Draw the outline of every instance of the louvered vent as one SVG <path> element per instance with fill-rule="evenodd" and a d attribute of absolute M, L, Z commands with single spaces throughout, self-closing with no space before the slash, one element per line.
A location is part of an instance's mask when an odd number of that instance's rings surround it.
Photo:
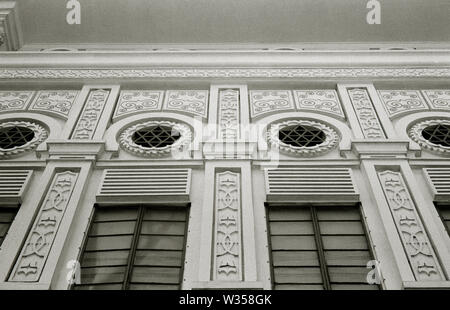
<path fill-rule="evenodd" d="M 0 204 L 18 204 L 22 202 L 23 195 L 24 195 L 29 181 L 31 177 L 32 171 L 30 170 L 0 170 Z"/>
<path fill-rule="evenodd" d="M 434 201 L 450 201 L 450 168 L 425 168 L 424 171 L 429 181 L 429 183 L 434 194 Z"/>
<path fill-rule="evenodd" d="M 308 202 L 334 201 L 355 202 L 359 202 L 359 195 L 354 186 L 350 169 L 344 168 L 278 168 L 274 169 L 266 169 L 266 179 L 267 201 L 290 201 L 295 202 L 299 201 Z"/>
<path fill-rule="evenodd" d="M 175 169 L 106 169 L 104 173 L 103 180 L 97 198 L 97 202 L 108 202 L 112 203 L 125 201 L 130 202 L 152 202 L 152 200 L 162 201 L 187 202 L 189 199 L 191 169 Z M 119 200 L 122 198 L 126 200 Z"/>

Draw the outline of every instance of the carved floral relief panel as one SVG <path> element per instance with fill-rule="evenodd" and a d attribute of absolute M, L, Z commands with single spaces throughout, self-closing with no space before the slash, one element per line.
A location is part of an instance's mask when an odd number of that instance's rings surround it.
<path fill-rule="evenodd" d="M 31 105 L 29 110 L 38 111 L 49 112 L 65 119 L 67 118 L 71 109 L 74 104 L 76 99 L 79 92 L 72 90 L 52 90 L 48 91 L 39 91 L 35 99 Z"/>
<path fill-rule="evenodd" d="M 120 92 L 119 98 L 113 118 L 114 119 L 122 118 L 139 112 L 154 111 L 160 111 L 161 109 L 164 95 L 164 91 L 150 90 L 125 90 Z"/>
<path fill-rule="evenodd" d="M 320 111 L 331 115 L 341 119 L 345 118 L 338 96 L 335 90 L 294 90 L 294 97 L 298 110 L 310 111 L 315 112 Z"/>
<path fill-rule="evenodd" d="M 250 101 L 250 110 L 252 118 L 258 117 L 269 113 L 275 111 L 290 111 L 295 110 L 295 108 L 291 94 L 290 90 L 253 90 L 249 91 Z"/>
<path fill-rule="evenodd" d="M 437 109 L 450 110 L 450 90 L 424 90 L 422 91 L 423 93 L 425 98 L 428 102 L 430 105 L 432 109 Z"/>
<path fill-rule="evenodd" d="M 417 281 L 434 281 L 445 280 L 440 264 L 437 258 L 427 232 L 424 227 L 413 200 L 400 172 L 395 172 L 387 170 L 378 173 L 378 177 L 385 195 L 389 208 L 402 243 L 415 277 Z"/>
<path fill-rule="evenodd" d="M 403 115 L 409 112 L 422 111 L 429 109 L 427 105 L 422 98 L 419 91 L 413 90 L 382 90 L 378 91 L 380 98 L 386 109 L 390 118 L 393 118 L 397 116 Z"/>
<path fill-rule="evenodd" d="M 50 252 L 58 231 L 59 227 L 71 198 L 78 175 L 78 173 L 69 171 L 56 173 L 44 199 L 41 204 L 38 214 L 28 235 L 8 281 L 19 282 L 38 282 Z"/>
<path fill-rule="evenodd" d="M 166 97 L 164 105 L 164 110 L 168 110 L 184 112 L 190 114 L 194 116 L 199 116 L 205 118 L 207 117 L 208 107 L 208 91 L 204 90 L 168 90 L 166 93 Z"/>
<path fill-rule="evenodd" d="M 32 97 L 33 97 L 34 91 L 0 91 L 0 112 L 17 111 L 26 110 Z"/>

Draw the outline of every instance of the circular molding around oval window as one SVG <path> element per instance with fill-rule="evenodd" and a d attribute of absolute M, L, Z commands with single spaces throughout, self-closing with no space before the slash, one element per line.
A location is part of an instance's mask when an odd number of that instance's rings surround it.
<path fill-rule="evenodd" d="M 434 153 L 441 155 L 450 155 L 450 120 L 446 119 L 432 119 L 430 120 L 424 120 L 416 122 L 408 131 L 410 138 L 417 143 L 424 149 L 428 150 Z"/>
<path fill-rule="evenodd" d="M 153 157 L 164 156 L 172 154 L 178 154 L 187 150 L 192 140 L 192 133 L 189 127 L 186 125 L 170 121 L 148 121 L 128 127 L 119 134 L 119 143 L 123 149 L 132 154 L 133 154 L 145 157 Z"/>
<path fill-rule="evenodd" d="M 34 122 L 22 121 L 11 121 L 9 122 L 4 122 L 0 123 L 0 159 L 8 158 L 17 155 L 33 150 L 40 144 L 48 138 L 48 131 L 42 126 Z"/>
<path fill-rule="evenodd" d="M 305 157 L 309 157 L 321 155 L 330 151 L 338 145 L 339 136 L 336 131 L 329 126 L 321 122 L 309 120 L 286 120 L 271 125 L 268 134 L 268 141 L 271 146 L 277 148 L 282 152 L 286 154 Z"/>

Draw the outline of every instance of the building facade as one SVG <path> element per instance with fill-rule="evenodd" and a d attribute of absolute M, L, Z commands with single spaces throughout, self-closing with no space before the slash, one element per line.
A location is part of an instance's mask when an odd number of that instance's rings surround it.
<path fill-rule="evenodd" d="M 229 50 L 81 51 L 73 50 L 39 50 L 2 52 L 0 58 L 0 289 L 419 289 L 450 288 L 450 52 L 446 49 L 389 49 L 312 50 L 308 51 L 267 49 Z M 3 48 L 11 51 L 17 44 L 12 8 L 3 17 Z"/>

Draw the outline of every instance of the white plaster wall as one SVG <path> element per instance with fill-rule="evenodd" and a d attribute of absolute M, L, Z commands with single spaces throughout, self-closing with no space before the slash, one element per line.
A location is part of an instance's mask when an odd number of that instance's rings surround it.
<path fill-rule="evenodd" d="M 116 141 L 117 133 L 126 126 L 148 119 L 169 118 L 184 122 L 196 129 L 194 119 L 183 114 L 160 112 L 140 114 L 129 117 L 111 124 L 110 116 L 114 109 L 110 106 L 102 119 L 102 129 L 96 133 L 97 139 L 91 143 L 99 147 L 99 151 L 94 155 L 80 159 L 64 160 L 52 157 L 45 146 L 38 147 L 40 158 L 33 152 L 11 159 L 0 161 L 0 168 L 29 167 L 35 170 L 27 194 L 0 252 L 0 261 L 7 262 L 0 267 L 0 288 L 41 288 L 49 283 L 51 289 L 68 289 L 66 278 L 67 272 L 66 263 L 72 259 L 78 259 L 102 177 L 103 169 L 117 167 L 123 168 L 154 167 L 186 167 L 192 169 L 190 200 L 190 210 L 182 288 L 208 287 L 208 283 L 201 284 L 209 270 L 203 270 L 202 261 L 212 260 L 201 241 L 210 239 L 213 232 L 209 228 L 213 217 L 208 216 L 214 207 L 213 190 L 214 179 L 207 172 L 206 166 L 223 168 L 239 169 L 249 181 L 243 188 L 252 188 L 251 192 L 242 192 L 253 204 L 244 206 L 253 212 L 253 218 L 247 220 L 254 235 L 254 243 L 244 249 L 244 254 L 255 258 L 255 275 L 248 287 L 256 284 L 265 289 L 271 289 L 271 280 L 265 207 L 266 195 L 264 174 L 262 168 L 269 162 L 260 159 L 260 152 L 256 159 L 245 159 L 238 161 L 225 161 L 218 159 L 204 160 L 200 151 L 188 160 L 174 160 L 170 157 L 153 159 L 138 157 L 121 150 Z M 302 158 L 280 154 L 280 164 L 302 166 L 339 167 L 343 166 L 352 168 L 355 183 L 358 191 L 375 256 L 381 263 L 385 289 L 400 289 L 413 279 L 404 253 L 391 220 L 374 173 L 375 166 L 411 167 L 413 174 L 406 176 L 411 188 L 421 192 L 416 197 L 417 201 L 427 201 L 419 208 L 442 261 L 450 260 L 450 239 L 432 204 L 432 194 L 421 170 L 429 165 L 449 166 L 447 159 L 425 151 L 417 156 L 417 146 L 410 142 L 411 149 L 403 154 L 380 159 L 373 158 L 371 153 L 357 153 L 351 146 L 357 135 L 354 121 L 351 127 L 348 121 L 341 121 L 319 113 L 307 112 L 285 112 L 270 115 L 253 122 L 268 124 L 275 121 L 288 118 L 298 118 L 317 119 L 330 124 L 338 130 L 341 139 L 338 147 L 326 154 L 311 158 Z M 60 167 L 71 166 L 88 167 L 87 180 L 77 185 L 82 197 L 75 206 L 73 217 L 65 219 L 68 238 L 58 240 L 57 247 L 61 249 L 60 255 L 51 261 L 54 272 L 45 276 L 50 280 L 44 283 L 18 285 L 4 282 L 18 252 L 44 192 L 41 187 L 49 179 L 42 179 L 44 169 L 51 164 Z M 73 112 L 67 122 L 38 114 L 0 113 L 0 120 L 27 118 L 43 122 L 50 128 L 51 140 L 60 140 L 61 134 L 70 132 L 79 115 Z M 389 129 L 390 141 L 410 141 L 404 130 L 410 122 L 422 117 L 450 117 L 448 112 L 421 112 L 390 121 L 385 114 L 381 119 L 381 124 Z M 258 144 L 260 151 L 265 149 L 264 133 L 260 133 Z M 245 93 L 246 83 L 236 84 L 222 84 L 238 87 Z M 66 155 L 70 155 L 76 146 L 69 147 L 70 141 L 61 140 L 67 142 Z M 371 144 L 366 147 L 376 152 L 378 140 Z M 210 119 L 216 120 L 216 113 L 210 110 Z M 116 96 L 120 87 L 113 84 Z M 373 92 L 372 84 L 355 84 L 368 86 Z M 214 84 L 211 89 L 217 89 L 221 84 Z M 196 142 L 199 146 L 201 137 L 196 137 Z M 381 102 L 377 102 L 379 112 Z M 96 87 L 88 84 L 87 88 Z M 83 107 L 77 106 L 78 112 Z M 199 126 L 206 126 L 201 121 Z M 105 143 L 105 149 L 100 148 Z M 210 284 L 215 287 L 220 284 Z"/>

